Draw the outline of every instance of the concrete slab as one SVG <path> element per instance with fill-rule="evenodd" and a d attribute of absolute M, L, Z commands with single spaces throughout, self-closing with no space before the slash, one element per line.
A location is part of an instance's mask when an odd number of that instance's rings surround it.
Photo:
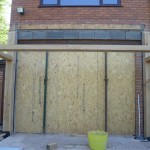
<path fill-rule="evenodd" d="M 87 136 L 78 135 L 74 136 L 65 135 L 45 134 L 14 134 L 0 142 L 0 148 L 3 147 L 9 147 L 16 148 L 16 147 L 20 148 L 24 148 L 24 150 L 46 150 L 46 146 L 50 143 L 57 143 L 58 147 L 58 150 L 89 150 Z M 150 150 L 150 142 L 143 142 L 136 140 L 132 137 L 128 136 L 109 136 L 109 140 L 107 146 L 107 150 Z"/>

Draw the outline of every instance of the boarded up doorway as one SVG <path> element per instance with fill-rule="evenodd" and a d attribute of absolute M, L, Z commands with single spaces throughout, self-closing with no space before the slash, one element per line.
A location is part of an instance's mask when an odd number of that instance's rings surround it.
<path fill-rule="evenodd" d="M 105 57 L 104 53 L 99 53 L 95 52 L 91 53 L 83 52 L 49 52 L 48 69 L 47 91 L 46 122 L 46 133 L 57 133 L 80 134 L 86 134 L 90 130 L 95 130 L 97 129 L 104 130 L 105 124 L 105 85 L 104 81 L 105 75 Z M 108 132 L 112 134 L 126 134 L 133 135 L 135 126 L 135 84 L 135 59 L 134 54 L 122 53 L 108 53 L 108 128 Z M 45 53 L 18 52 L 17 88 L 16 101 L 16 132 L 23 132 L 42 133 L 44 91 L 45 58 Z"/>
<path fill-rule="evenodd" d="M 56 133 L 79 134 L 85 134 L 90 130 L 105 130 L 105 54 L 96 52 L 89 53 L 85 52 L 49 52 L 48 68 L 46 107 L 46 117 L 45 121 L 46 125 L 46 133 Z M 18 52 L 17 84 L 16 103 L 16 132 L 43 133 L 44 92 L 45 76 L 46 52 L 39 53 L 33 52 Z M 108 109 L 107 113 L 108 131 L 111 134 L 122 134 L 133 135 L 135 132 L 135 62 L 135 53 L 108 53 L 107 63 L 108 83 Z M 120 42 L 116 41 L 103 41 L 91 40 L 93 41 L 81 40 L 78 41 L 74 40 L 52 40 L 48 41 L 44 40 L 30 40 L 28 41 L 20 41 L 19 44 L 60 44 L 60 42 L 64 44 L 85 44 L 89 43 L 96 44 L 128 44 L 135 45 L 140 44 L 135 41 L 124 41 Z"/>

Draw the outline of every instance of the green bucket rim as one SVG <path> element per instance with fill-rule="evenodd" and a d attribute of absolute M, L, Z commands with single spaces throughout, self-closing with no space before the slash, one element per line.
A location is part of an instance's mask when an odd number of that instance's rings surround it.
<path fill-rule="evenodd" d="M 104 131 L 101 131 L 98 130 L 94 131 L 90 131 L 89 130 L 88 135 L 94 135 L 97 136 L 95 135 L 100 136 L 108 136 L 108 133 Z"/>

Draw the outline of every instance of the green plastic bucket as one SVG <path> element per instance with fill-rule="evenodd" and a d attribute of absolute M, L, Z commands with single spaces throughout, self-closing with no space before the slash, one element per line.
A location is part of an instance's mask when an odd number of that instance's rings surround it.
<path fill-rule="evenodd" d="M 88 133 L 88 137 L 89 145 L 91 149 L 92 150 L 106 150 L 106 148 L 108 137 L 108 133 L 103 131 L 89 131 Z"/>

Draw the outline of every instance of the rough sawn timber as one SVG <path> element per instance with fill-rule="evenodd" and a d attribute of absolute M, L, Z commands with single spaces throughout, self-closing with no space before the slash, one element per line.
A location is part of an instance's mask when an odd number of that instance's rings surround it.
<path fill-rule="evenodd" d="M 136 45 L 74 45 L 62 44 L 58 45 L 54 44 L 48 45 L 48 44 L 46 45 L 0 45 L 0 51 L 54 51 L 52 52 L 57 51 L 64 52 L 62 51 L 75 52 L 150 52 L 150 46 Z"/>

